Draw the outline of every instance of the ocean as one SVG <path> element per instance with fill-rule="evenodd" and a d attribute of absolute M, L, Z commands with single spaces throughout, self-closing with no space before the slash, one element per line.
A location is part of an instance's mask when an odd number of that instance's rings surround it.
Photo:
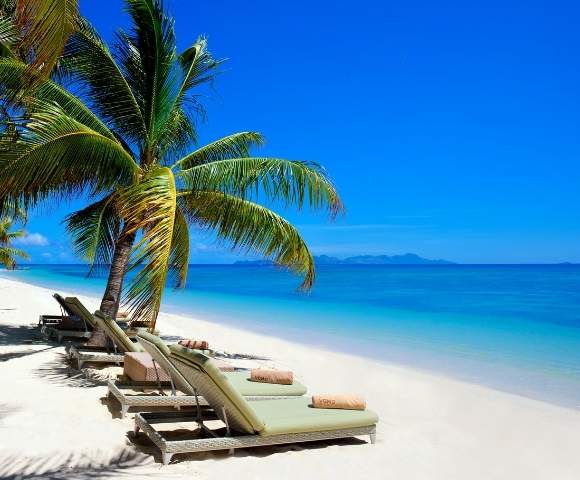
<path fill-rule="evenodd" d="M 190 265 L 186 289 L 181 290 L 167 289 L 162 306 L 163 311 L 184 314 L 316 346 L 407 366 L 574 408 L 580 407 L 580 265 L 444 265 L 430 266 L 336 265 L 318 266 L 315 288 L 307 294 L 296 291 L 301 280 L 285 270 L 270 266 L 238 265 Z M 82 265 L 31 265 L 14 272 L 0 271 L 1 276 L 51 288 L 99 296 L 104 288 L 105 276 L 86 278 L 87 267 Z"/>

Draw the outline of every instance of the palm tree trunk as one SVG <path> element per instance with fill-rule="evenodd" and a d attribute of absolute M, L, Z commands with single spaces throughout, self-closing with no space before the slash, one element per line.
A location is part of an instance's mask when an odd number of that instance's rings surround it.
<path fill-rule="evenodd" d="M 100 306 L 101 311 L 112 318 L 116 318 L 119 306 L 124 279 L 129 261 L 131 251 L 135 238 L 135 233 L 127 234 L 123 230 L 116 244 L 114 253 L 110 269 L 107 285 Z"/>
<path fill-rule="evenodd" d="M 114 319 L 116 318 L 121 297 L 124 277 L 126 273 L 130 257 L 131 250 L 135 239 L 135 233 L 126 234 L 126 227 L 121 233 L 119 238 L 116 243 L 115 250 L 112 260 L 106 288 L 101 302 L 100 309 L 104 314 Z M 94 346 L 107 346 L 107 339 L 105 333 L 97 326 L 93 331 L 87 344 Z"/>

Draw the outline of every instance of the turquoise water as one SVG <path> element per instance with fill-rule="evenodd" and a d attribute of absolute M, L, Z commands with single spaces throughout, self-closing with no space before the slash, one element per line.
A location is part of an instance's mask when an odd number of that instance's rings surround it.
<path fill-rule="evenodd" d="M 168 289 L 163 304 L 164 311 L 184 313 L 218 322 L 340 351 L 345 351 L 440 373 L 507 391 L 568 406 L 580 407 L 580 266 L 320 266 L 314 291 L 306 295 L 295 292 L 300 280 L 283 270 L 265 266 L 196 265 L 190 267 L 187 289 L 178 291 Z M 0 275 L 47 287 L 95 295 L 102 294 L 105 278 L 85 278 L 86 267 L 78 265 L 37 265 L 17 272 L 0 272 Z"/>

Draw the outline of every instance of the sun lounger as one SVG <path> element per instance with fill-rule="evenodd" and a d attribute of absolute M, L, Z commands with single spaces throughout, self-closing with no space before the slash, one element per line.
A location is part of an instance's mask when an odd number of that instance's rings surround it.
<path fill-rule="evenodd" d="M 224 436 L 208 428 L 204 421 L 202 409 L 198 407 L 196 414 L 188 417 L 174 413 L 139 413 L 135 415 L 135 435 L 140 429 L 161 449 L 164 464 L 168 464 L 174 454 L 180 453 L 204 451 L 241 448 L 352 437 L 356 436 L 369 435 L 372 444 L 375 440 L 378 417 L 373 411 L 321 409 L 310 408 L 310 398 L 300 397 L 290 399 L 249 402 L 243 397 L 224 374 L 217 369 L 209 357 L 172 344 L 170 359 L 194 391 L 205 398 L 215 414 L 226 426 Z M 204 438 L 174 440 L 156 425 L 187 422 L 195 422 L 201 433 L 206 433 Z"/>
<path fill-rule="evenodd" d="M 61 312 L 61 316 L 47 315 L 41 315 L 39 319 L 39 324 L 42 334 L 49 338 L 56 338 L 59 343 L 65 338 L 72 338 L 80 340 L 86 340 L 90 337 L 94 322 L 90 314 L 76 297 L 70 297 L 64 298 L 56 292 L 53 296 L 59 305 Z"/>
<path fill-rule="evenodd" d="M 209 405 L 203 397 L 197 396 L 189 381 L 185 379 L 170 359 L 170 350 L 166 343 L 158 336 L 145 332 L 139 332 L 137 339 L 145 351 L 149 353 L 156 364 L 168 374 L 171 380 L 170 384 L 164 389 L 155 382 L 148 385 L 149 389 L 159 386 L 159 395 L 148 395 L 135 392 L 148 386 L 120 380 L 108 380 L 108 392 L 118 400 L 121 405 L 121 416 L 124 417 L 130 407 L 146 408 L 151 407 L 173 407 L 177 409 L 183 406 Z M 257 400 L 276 399 L 300 396 L 306 394 L 306 387 L 296 381 L 291 385 L 267 384 L 248 381 L 249 370 L 230 372 L 222 372 L 239 392 L 249 400 Z"/>
<path fill-rule="evenodd" d="M 108 339 L 110 346 L 106 348 L 98 347 L 74 346 L 70 347 L 70 354 L 76 360 L 79 370 L 85 362 L 101 363 L 110 363 L 119 365 L 123 364 L 125 352 L 138 352 L 143 351 L 140 345 L 132 341 L 114 320 L 97 310 L 93 317 L 94 321 L 105 333 Z"/>

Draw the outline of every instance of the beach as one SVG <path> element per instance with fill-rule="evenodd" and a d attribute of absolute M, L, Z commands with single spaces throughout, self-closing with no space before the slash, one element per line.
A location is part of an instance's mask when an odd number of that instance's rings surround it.
<path fill-rule="evenodd" d="M 142 436 L 132 443 L 127 435 L 133 428 L 131 416 L 120 420 L 117 407 L 106 400 L 106 387 L 98 376 L 89 378 L 70 371 L 63 362 L 65 348 L 40 341 L 30 326 L 36 323 L 40 314 L 59 314 L 51 290 L 1 278 L 0 284 L 0 370 L 3 386 L 0 392 L 0 478 L 27 478 L 59 472 L 59 478 L 81 478 L 89 472 L 100 472 L 108 477 L 141 478 L 145 475 L 173 478 L 338 478 L 478 479 L 576 479 L 580 468 L 577 446 L 580 441 L 580 411 L 534 400 L 412 369 L 368 359 L 351 352 L 334 352 L 180 315 L 161 313 L 158 326 L 163 335 L 201 337 L 223 350 L 267 357 L 277 366 L 292 369 L 299 380 L 309 386 L 309 393 L 357 393 L 365 396 L 369 408 L 377 412 L 380 418 L 375 446 L 366 439 L 236 450 L 233 456 L 220 452 L 176 456 L 171 466 L 161 466 L 159 452 Z M 98 298 L 80 297 L 91 310 L 98 307 Z"/>

